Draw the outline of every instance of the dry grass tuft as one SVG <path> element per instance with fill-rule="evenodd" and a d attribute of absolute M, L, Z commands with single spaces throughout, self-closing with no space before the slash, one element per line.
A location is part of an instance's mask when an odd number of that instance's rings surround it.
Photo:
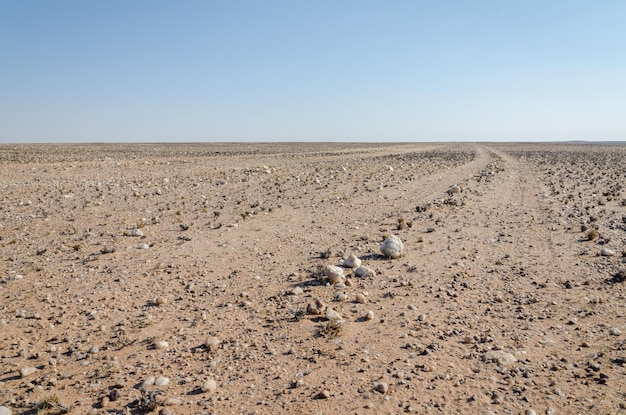
<path fill-rule="evenodd" d="M 343 320 L 333 319 L 326 323 L 323 327 L 319 329 L 319 335 L 323 337 L 328 339 L 332 339 L 341 336 L 344 332 L 344 324 Z"/>

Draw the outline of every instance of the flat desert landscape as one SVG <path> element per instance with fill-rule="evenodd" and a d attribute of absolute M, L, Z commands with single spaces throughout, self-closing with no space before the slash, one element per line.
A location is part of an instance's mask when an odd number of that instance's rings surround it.
<path fill-rule="evenodd" d="M 459 414 L 626 414 L 626 146 L 591 144 L 502 144 L 438 143 L 366 144 L 130 144 L 0 145 L 0 414 Z"/>

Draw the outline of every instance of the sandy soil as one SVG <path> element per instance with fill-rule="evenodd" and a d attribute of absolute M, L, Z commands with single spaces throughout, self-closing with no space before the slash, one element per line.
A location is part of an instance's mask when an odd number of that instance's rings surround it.
<path fill-rule="evenodd" d="M 0 413 L 161 414 L 380 414 L 387 413 L 600 414 L 626 413 L 626 146 L 487 144 L 272 144 L 104 145 L 0 145 L 0 396 Z M 351 253 L 358 257 L 371 275 L 360 277 L 349 267 L 338 284 L 331 284 L 325 270 L 328 265 L 341 266 Z M 380 246 L 388 235 L 397 235 L 405 244 L 401 258 L 383 257 Z"/>

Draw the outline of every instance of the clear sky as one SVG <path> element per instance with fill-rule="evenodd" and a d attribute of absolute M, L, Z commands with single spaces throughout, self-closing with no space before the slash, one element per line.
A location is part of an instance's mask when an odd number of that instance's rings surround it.
<path fill-rule="evenodd" d="M 489 1 L 381 0 L 285 0 L 217 1 L 103 0 L 0 0 L 0 142 L 182 141 L 373 141 L 626 140 L 626 0 L 493 0 Z"/>

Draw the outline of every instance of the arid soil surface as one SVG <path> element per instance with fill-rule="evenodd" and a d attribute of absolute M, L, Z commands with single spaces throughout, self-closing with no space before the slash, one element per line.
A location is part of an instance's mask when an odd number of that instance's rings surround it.
<path fill-rule="evenodd" d="M 0 154 L 0 403 L 2 414 L 70 413 L 79 414 L 398 414 L 402 413 L 555 414 L 626 414 L 626 147 L 616 145 L 478 144 L 319 144 L 1 145 Z M 363 269 L 342 268 L 345 276 L 332 285 L 325 267 L 341 265 L 352 253 L 362 261 Z M 387 258 L 379 251 L 384 238 L 397 235 L 405 245 L 401 258 Z"/>

